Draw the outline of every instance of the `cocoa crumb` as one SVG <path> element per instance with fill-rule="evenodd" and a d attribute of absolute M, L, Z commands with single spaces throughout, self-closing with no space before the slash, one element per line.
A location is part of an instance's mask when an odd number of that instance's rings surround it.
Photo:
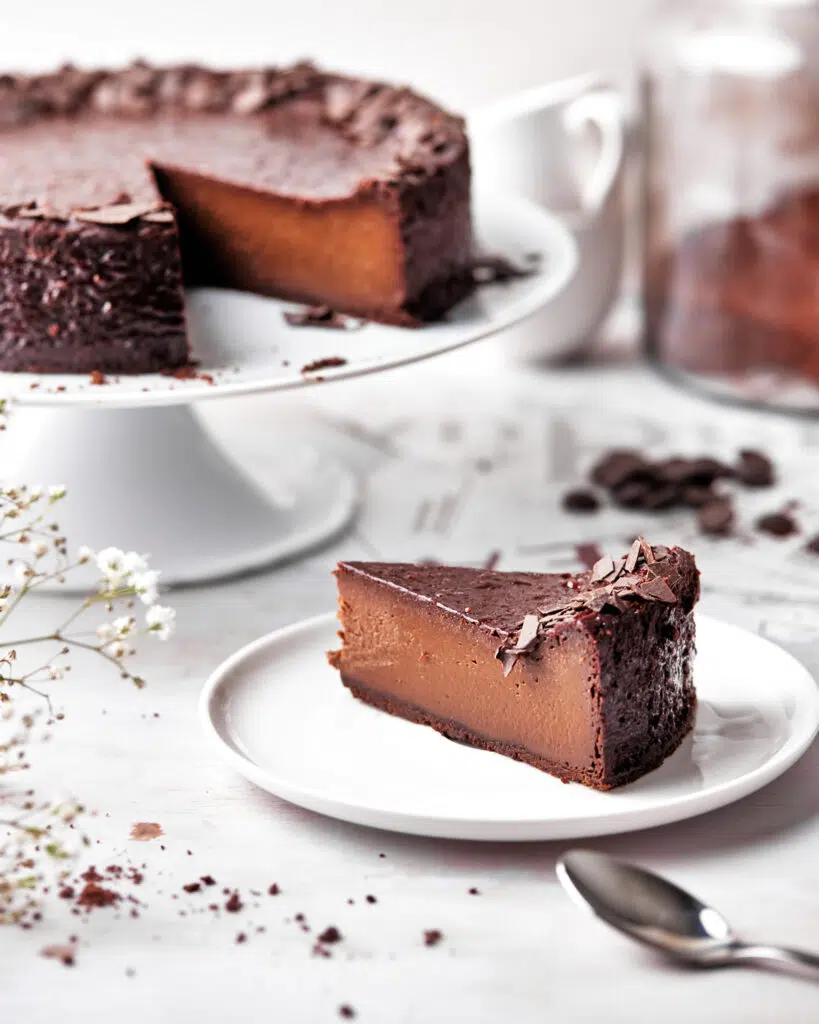
<path fill-rule="evenodd" d="M 213 886 L 217 884 L 215 879 L 209 875 L 201 876 L 200 880 L 204 885 L 209 886 Z"/>
<path fill-rule="evenodd" d="M 345 1019 L 354 1019 L 356 1015 L 355 1011 L 351 1005 L 344 1004 L 339 1007 L 339 1016 Z"/>
<path fill-rule="evenodd" d="M 369 904 L 373 904 L 377 903 L 377 899 L 374 895 L 368 894 L 365 898 L 367 903 Z"/>
<path fill-rule="evenodd" d="M 113 890 L 104 888 L 94 881 L 88 881 L 77 898 L 77 905 L 88 909 L 106 907 L 115 905 L 121 901 L 121 895 Z"/>
<path fill-rule="evenodd" d="M 239 896 L 238 891 L 234 891 L 226 902 L 225 905 L 225 909 L 229 912 L 234 913 L 238 912 L 242 909 L 243 905 Z"/>
<path fill-rule="evenodd" d="M 276 882 L 270 885 L 268 890 L 268 894 L 272 896 L 278 895 L 281 891 L 279 886 Z"/>
<path fill-rule="evenodd" d="M 100 370 L 93 370 L 90 375 L 90 383 L 95 386 L 102 386 L 107 385 L 108 381 L 105 375 Z"/>
<path fill-rule="evenodd" d="M 245 943 L 247 939 L 247 935 L 243 932 L 239 932 L 236 937 L 236 943 L 241 944 Z"/>
<path fill-rule="evenodd" d="M 138 822 L 131 827 L 130 838 L 137 841 L 148 841 L 159 837 L 163 835 L 163 829 L 159 823 L 151 822 Z"/>
<path fill-rule="evenodd" d="M 443 937 L 443 933 L 437 929 L 424 930 L 424 944 L 429 947 L 433 947 L 439 944 Z"/>
<path fill-rule="evenodd" d="M 469 895 L 480 895 L 480 891 L 477 887 L 473 887 L 468 890 Z"/>
<path fill-rule="evenodd" d="M 201 891 L 201 883 L 197 882 L 194 882 L 183 885 L 182 889 L 186 892 L 191 894 Z"/>
<path fill-rule="evenodd" d="M 60 945 L 62 944 L 55 944 L 44 947 L 40 952 L 43 957 L 50 959 L 56 959 L 66 966 L 75 966 L 75 946 L 72 944 Z"/>
<path fill-rule="evenodd" d="M 340 357 L 326 357 L 328 358 L 319 359 L 304 365 L 301 369 L 301 374 L 306 374 L 325 369 L 339 367 L 346 365 L 347 360 Z"/>
<path fill-rule="evenodd" d="M 334 926 L 328 926 L 318 937 L 318 941 L 327 944 L 334 944 L 342 940 L 342 935 L 338 929 Z"/>

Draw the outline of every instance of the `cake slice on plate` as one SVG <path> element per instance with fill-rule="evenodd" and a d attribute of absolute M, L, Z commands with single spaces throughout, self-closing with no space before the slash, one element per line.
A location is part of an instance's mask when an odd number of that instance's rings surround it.
<path fill-rule="evenodd" d="M 411 721 L 429 725 L 450 738 L 522 761 L 567 781 L 575 781 L 600 790 L 628 783 L 659 766 L 679 745 L 693 725 L 696 699 L 692 675 L 694 644 L 693 609 L 699 595 L 699 575 L 692 555 L 680 548 L 652 547 L 640 537 L 623 559 L 602 558 L 591 571 L 575 575 L 493 571 L 437 565 L 361 562 L 341 562 L 337 569 L 342 647 L 328 656 L 349 690 L 364 702 Z"/>

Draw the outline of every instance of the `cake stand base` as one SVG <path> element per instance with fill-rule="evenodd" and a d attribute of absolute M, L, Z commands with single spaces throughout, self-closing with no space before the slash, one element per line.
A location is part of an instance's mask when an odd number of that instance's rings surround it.
<path fill-rule="evenodd" d="M 250 479 L 212 439 L 189 405 L 160 408 L 100 410 L 14 408 L 0 445 L 0 470 L 4 484 L 65 485 L 69 495 L 53 510 L 71 551 L 84 544 L 97 551 L 111 545 L 149 555 L 153 567 L 162 570 L 162 584 L 179 585 L 201 583 L 270 566 L 328 541 L 349 523 L 355 511 L 357 489 L 352 476 L 333 459 L 285 431 L 279 440 L 272 436 L 266 468 L 280 487 L 272 494 Z M 96 579 L 90 568 L 72 571 L 67 584 L 54 587 L 65 592 L 85 589 Z M 3 565 L 0 580 L 12 573 Z M 17 553 L 9 544 L 7 558 Z"/>

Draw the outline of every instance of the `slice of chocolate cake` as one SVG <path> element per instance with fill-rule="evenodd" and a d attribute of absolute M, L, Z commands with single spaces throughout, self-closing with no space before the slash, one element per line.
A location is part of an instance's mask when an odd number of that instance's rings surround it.
<path fill-rule="evenodd" d="M 341 563 L 336 571 L 343 645 L 328 658 L 354 696 L 389 713 L 431 726 L 448 737 L 525 762 L 567 781 L 576 781 L 600 790 L 628 783 L 659 766 L 677 747 L 693 725 L 696 700 L 692 676 L 694 645 L 693 608 L 699 596 L 699 575 L 692 555 L 678 548 L 654 547 L 639 538 L 624 559 L 602 558 L 591 571 L 576 575 L 494 571 L 442 566 L 355 562 Z"/>
<path fill-rule="evenodd" d="M 292 67 L 220 71 L 197 66 L 155 67 L 139 63 L 120 70 L 82 71 L 69 66 L 49 75 L 0 75 L 0 371 L 141 373 L 179 366 L 189 360 L 182 285 L 226 287 L 318 305 L 373 320 L 409 327 L 440 317 L 473 287 L 469 149 L 462 120 L 407 89 L 326 73 L 305 62 Z"/>

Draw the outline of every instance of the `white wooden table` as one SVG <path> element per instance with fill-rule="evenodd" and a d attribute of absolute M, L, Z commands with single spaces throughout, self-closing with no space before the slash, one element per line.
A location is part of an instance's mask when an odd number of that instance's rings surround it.
<path fill-rule="evenodd" d="M 575 540 L 613 541 L 640 528 L 657 540 L 680 539 L 694 544 L 705 572 L 704 610 L 770 635 L 819 670 L 819 562 L 800 565 L 790 542 L 704 544 L 694 537 L 689 520 L 610 515 L 584 519 L 560 514 L 557 498 L 595 451 L 613 442 L 717 452 L 756 442 L 777 454 L 784 471 L 781 490 L 741 502 L 748 514 L 790 496 L 803 498 L 802 516 L 819 527 L 819 427 L 728 411 L 679 395 L 641 369 L 613 365 L 551 374 L 499 372 L 499 346 L 492 343 L 419 367 L 294 397 L 215 403 L 206 412 L 217 433 L 263 478 L 267 447 L 302 418 L 361 475 L 366 500 L 355 530 L 333 546 L 295 564 L 230 583 L 173 593 L 180 631 L 166 646 L 145 645 L 142 664 L 150 686 L 134 692 L 94 661 L 81 662 L 55 693 L 67 716 L 35 756 L 34 778 L 46 789 L 70 791 L 99 813 L 90 822 L 89 863 L 146 863 L 139 920 L 102 909 L 80 920 L 59 899 L 48 902 L 45 920 L 34 930 L 0 929 L 0 1021 L 4 1024 L 70 1022 L 334 1022 L 344 1002 L 365 1022 L 490 1022 L 671 1021 L 807 1024 L 819 1019 L 819 988 L 805 982 L 748 971 L 693 975 L 661 963 L 577 911 L 555 880 L 554 863 L 566 843 L 499 845 L 426 840 L 357 828 L 313 815 L 259 792 L 223 767 L 205 744 L 194 715 L 202 680 L 222 659 L 263 632 L 332 607 L 334 594 L 329 571 L 338 557 L 437 557 L 478 562 L 498 548 L 502 567 L 571 568 Z M 763 939 L 819 948 L 819 746 L 783 778 L 733 807 L 672 827 L 598 841 L 592 845 L 658 868 L 721 907 L 740 930 Z M 244 912 L 179 916 L 211 899 L 180 888 L 205 873 L 243 894 Z M 78 934 L 77 965 L 71 969 L 37 955 L 40 948 Z M 335 924 L 345 936 L 329 960 L 311 954 L 315 932 Z M 35 630 L 59 614 L 58 597 L 33 603 L 26 625 Z M 141 844 L 128 839 L 133 822 L 160 822 L 165 837 Z M 425 948 L 421 933 L 436 927 L 445 934 L 437 948 Z M 277 882 L 280 896 L 249 896 Z M 310 935 L 291 920 L 303 912 Z"/>

